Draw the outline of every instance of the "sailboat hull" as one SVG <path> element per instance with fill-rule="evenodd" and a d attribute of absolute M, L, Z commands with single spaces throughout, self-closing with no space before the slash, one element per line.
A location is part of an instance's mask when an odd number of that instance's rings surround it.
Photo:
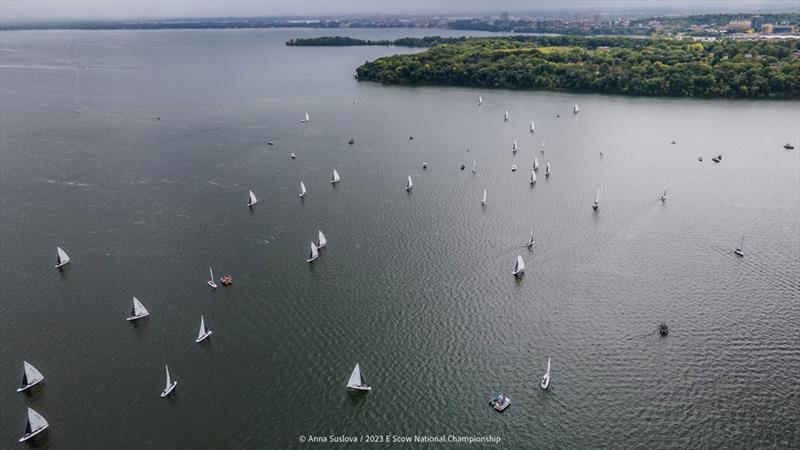
<path fill-rule="evenodd" d="M 65 262 L 63 262 L 58 264 L 53 267 L 55 268 L 60 268 L 69 263 L 69 261 Z"/>
<path fill-rule="evenodd" d="M 369 386 L 347 386 L 349 389 L 359 391 L 371 391 L 372 388 Z"/>
<path fill-rule="evenodd" d="M 317 259 L 318 259 L 318 255 L 317 257 L 307 259 L 306 261 L 307 263 L 311 263 Z"/>
<path fill-rule="evenodd" d="M 16 390 L 18 392 L 22 392 L 44 381 L 44 379 L 41 379 L 34 382 L 33 382 L 21 387 Z"/>
<path fill-rule="evenodd" d="M 143 315 L 127 317 L 126 320 L 129 321 L 133 321 L 149 316 L 149 314 L 145 314 Z"/>
<path fill-rule="evenodd" d="M 549 382 L 550 382 L 549 376 L 545 376 L 542 380 L 541 384 L 541 388 L 546 390 L 549 386 Z"/>
<path fill-rule="evenodd" d="M 209 337 L 214 332 L 209 330 L 204 334 L 203 335 L 198 337 L 195 341 L 197 343 L 199 343 L 203 341 Z"/>
<path fill-rule="evenodd" d="M 163 398 L 169 396 L 171 392 L 172 393 L 175 388 L 177 384 L 177 381 L 172 381 L 174 382 L 159 395 Z"/>
<path fill-rule="evenodd" d="M 738 256 L 740 257 L 744 257 L 744 254 L 742 250 L 740 249 L 736 249 L 734 253 Z"/>
<path fill-rule="evenodd" d="M 209 286 L 215 289 L 219 286 L 212 280 L 208 280 L 207 283 Z"/>
<path fill-rule="evenodd" d="M 30 433 L 28 433 L 22 436 L 19 440 L 19 442 L 24 442 L 30 439 L 49 428 L 49 424 L 37 430 Z"/>
<path fill-rule="evenodd" d="M 522 270 L 516 270 L 512 271 L 512 275 L 517 276 L 519 276 L 524 273 L 524 269 Z"/>

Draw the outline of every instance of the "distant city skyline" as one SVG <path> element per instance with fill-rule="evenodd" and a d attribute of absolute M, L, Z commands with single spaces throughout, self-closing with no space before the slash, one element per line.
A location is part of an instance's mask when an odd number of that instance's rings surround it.
<path fill-rule="evenodd" d="M 525 1 L 505 0 L 492 1 L 480 0 L 350 0 L 336 1 L 314 0 L 235 0 L 229 1 L 207 0 L 102 0 L 3 0 L 0 4 L 0 21 L 109 20 L 216 17 L 306 17 L 372 15 L 434 15 L 457 16 L 495 15 L 505 12 L 524 15 L 587 14 L 605 13 L 635 15 L 677 14 L 727 12 L 800 12 L 800 3 L 796 0 L 754 0 L 732 1 L 704 0 L 693 1 L 687 0 L 568 0 L 564 1 L 542 0 Z"/>

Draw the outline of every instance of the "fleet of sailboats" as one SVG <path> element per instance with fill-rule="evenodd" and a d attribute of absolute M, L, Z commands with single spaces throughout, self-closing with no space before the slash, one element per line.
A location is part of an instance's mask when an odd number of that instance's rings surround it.
<path fill-rule="evenodd" d="M 252 206 L 256 204 L 258 200 L 252 190 L 250 190 L 249 193 L 249 201 L 247 206 L 252 208 Z"/>
<path fill-rule="evenodd" d="M 40 414 L 28 406 L 28 414 L 25 432 L 22 437 L 19 438 L 19 442 L 24 442 L 34 437 L 49 427 L 48 421 Z"/>
<path fill-rule="evenodd" d="M 57 246 L 57 264 L 53 267 L 58 268 L 62 267 L 65 265 L 70 262 L 70 258 L 66 252 L 61 248 Z"/>
<path fill-rule="evenodd" d="M 20 386 L 17 390 L 17 392 L 22 392 L 43 381 L 44 377 L 41 372 L 37 369 L 31 364 L 26 361 L 23 361 L 23 372 L 21 381 Z"/>
<path fill-rule="evenodd" d="M 175 388 L 177 384 L 177 380 L 171 380 L 170 373 L 167 365 L 165 365 L 166 377 L 166 384 L 160 395 L 163 398 L 168 397 Z"/>
<path fill-rule="evenodd" d="M 198 336 L 195 340 L 196 343 L 199 343 L 208 338 L 213 332 L 213 331 L 207 329 L 205 324 L 203 315 L 201 315 L 201 319 L 200 328 L 198 334 Z"/>
<path fill-rule="evenodd" d="M 355 390 L 365 391 L 369 391 L 372 389 L 366 382 L 361 371 L 358 362 L 354 368 L 348 381 L 346 387 Z"/>
<path fill-rule="evenodd" d="M 131 315 L 125 320 L 133 321 L 149 316 L 149 312 L 138 299 L 134 295 L 131 310 Z"/>

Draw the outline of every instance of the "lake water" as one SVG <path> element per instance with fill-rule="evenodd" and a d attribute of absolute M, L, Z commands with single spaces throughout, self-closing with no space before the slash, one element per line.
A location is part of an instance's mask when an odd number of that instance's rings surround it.
<path fill-rule="evenodd" d="M 330 30 L 267 30 L 7 32 L 0 34 L 0 381 L 0 448 L 12 448 L 24 430 L 26 405 L 46 416 L 52 426 L 34 441 L 34 448 L 75 449 L 307 448 L 299 436 L 425 435 L 498 436 L 503 441 L 473 448 L 798 448 L 800 444 L 800 159 L 782 144 L 800 145 L 800 103 L 639 98 L 458 88 L 390 87 L 353 80 L 354 69 L 366 60 L 412 49 L 377 47 L 319 48 L 283 46 L 290 37 L 330 35 Z M 41 369 L 47 380 L 28 395 L 15 393 L 24 359 Z M 381 38 L 459 33 L 442 30 L 339 30 L 354 37 Z M 374 391 L 349 393 L 344 386 L 357 361 Z M 234 277 L 234 286 L 211 290 L 206 283 L 208 266 Z M 330 243 L 313 265 L 305 263 L 308 247 L 321 229 Z M 528 185 L 533 158 L 552 163 L 552 176 Z M 134 294 L 152 314 L 135 325 L 125 321 Z M 501 391 L 514 399 L 506 413 L 494 413 L 487 401 Z M 171 399 L 161 399 L 166 363 L 179 384 Z M 194 344 L 201 313 L 214 333 L 206 343 Z M 61 271 L 53 269 L 56 245 L 68 251 L 73 261 Z M 518 282 L 511 274 L 517 254 L 524 256 L 528 271 Z M 546 393 L 537 384 L 552 357 L 552 385 Z M 251 188 L 260 200 L 251 211 L 245 205 Z M 521 247 L 533 229 L 536 244 L 531 251 Z M 666 339 L 655 331 L 662 320 L 671 326 Z M 335 167 L 343 179 L 336 187 L 328 182 Z M 602 201 L 597 213 L 590 206 L 599 187 Z M 309 190 L 303 202 L 297 197 L 301 179 Z M 744 234 L 745 258 L 733 255 Z M 411 194 L 404 190 L 408 174 L 415 180 Z M 489 204 L 479 205 L 485 188 Z M 298 123 L 306 111 L 312 122 Z"/>

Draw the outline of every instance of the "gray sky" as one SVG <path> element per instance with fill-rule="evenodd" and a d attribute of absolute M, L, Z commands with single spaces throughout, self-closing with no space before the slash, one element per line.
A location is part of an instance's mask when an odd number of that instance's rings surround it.
<path fill-rule="evenodd" d="M 0 0 L 0 20 L 5 22 L 25 20 L 126 19 L 153 18 L 251 16 L 307 16 L 387 14 L 443 14 L 451 16 L 486 14 L 496 14 L 502 11 L 527 13 L 562 11 L 566 13 L 583 12 L 587 13 L 608 12 L 620 14 L 644 13 L 739 12 L 800 11 L 800 0 L 536 0 L 227 0 Z"/>

